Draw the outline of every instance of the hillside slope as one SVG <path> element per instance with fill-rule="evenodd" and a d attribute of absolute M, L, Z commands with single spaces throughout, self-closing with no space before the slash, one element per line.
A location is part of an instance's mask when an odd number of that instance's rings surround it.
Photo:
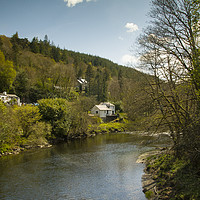
<path fill-rule="evenodd" d="M 4 36 L 0 36 L 0 49 L 5 57 L 5 59 L 13 62 L 14 70 L 16 71 L 16 75 L 9 85 L 3 88 L 0 88 L 0 92 L 5 91 L 15 93 L 20 97 L 23 102 L 35 102 L 42 98 L 51 98 L 60 97 L 72 100 L 77 97 L 77 95 L 95 96 L 99 102 L 109 100 L 115 102 L 122 100 L 125 88 L 129 85 L 140 87 L 143 85 L 144 78 L 144 74 L 133 69 L 115 64 L 109 60 L 95 56 L 85 54 L 61 49 L 49 42 L 47 35 L 43 41 L 35 37 L 31 42 L 24 38 L 19 38 L 17 33 L 10 38 Z M 82 78 L 86 79 L 88 83 L 85 91 L 80 91 L 77 79 Z"/>

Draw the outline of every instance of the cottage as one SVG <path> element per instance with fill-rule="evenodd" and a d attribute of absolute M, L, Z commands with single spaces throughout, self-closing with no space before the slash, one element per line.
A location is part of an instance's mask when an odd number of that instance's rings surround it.
<path fill-rule="evenodd" d="M 85 91 L 87 87 L 87 83 L 88 83 L 85 79 L 81 78 L 80 78 L 76 81 L 78 81 L 78 87 L 80 91 Z"/>
<path fill-rule="evenodd" d="M 99 116 L 101 118 L 107 118 L 107 117 L 115 115 L 115 106 L 112 104 L 108 102 L 104 102 L 106 103 L 100 103 L 99 105 L 95 105 L 91 110 L 91 114 L 96 115 L 94 116 Z"/>
<path fill-rule="evenodd" d="M 102 105 L 106 105 L 108 108 L 112 110 L 112 115 L 115 115 L 115 105 L 109 102 L 103 102 L 99 104 Z"/>
<path fill-rule="evenodd" d="M 4 103 L 9 104 L 16 104 L 20 106 L 21 105 L 20 100 L 20 98 L 16 95 L 12 94 L 8 94 L 5 92 L 1 93 L 0 94 L 0 101 L 1 99 Z"/>

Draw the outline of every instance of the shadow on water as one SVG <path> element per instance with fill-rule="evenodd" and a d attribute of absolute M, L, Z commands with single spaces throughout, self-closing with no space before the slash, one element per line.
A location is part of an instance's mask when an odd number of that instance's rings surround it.
<path fill-rule="evenodd" d="M 143 135 L 136 133 L 131 133 L 127 134 L 113 134 L 99 135 L 93 138 L 89 138 L 82 140 L 77 140 L 62 144 L 57 145 L 51 148 L 44 149 L 40 149 L 6 157 L 0 159 L 0 199 L 71 199 L 89 199 L 98 200 L 127 199 L 142 200 L 146 198 L 142 192 L 141 179 L 143 172 L 144 165 L 136 163 L 138 156 L 144 152 L 150 150 L 159 145 L 166 145 L 166 139 L 161 139 L 159 143 L 158 137 L 154 137 L 147 135 Z"/>

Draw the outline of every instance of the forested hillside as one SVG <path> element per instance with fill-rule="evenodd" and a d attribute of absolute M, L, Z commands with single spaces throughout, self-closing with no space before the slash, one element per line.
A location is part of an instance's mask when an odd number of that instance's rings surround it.
<path fill-rule="evenodd" d="M 99 102 L 102 101 L 110 101 L 119 105 L 127 112 L 131 112 L 133 115 L 129 114 L 131 118 L 135 118 L 133 111 L 133 101 L 137 98 L 144 98 L 146 102 L 146 97 L 139 95 L 145 87 L 145 77 L 146 75 L 131 68 L 120 66 L 106 59 L 95 56 L 75 52 L 57 47 L 49 40 L 47 35 L 45 36 L 43 41 L 35 37 L 30 41 L 25 38 L 19 38 L 17 32 L 10 38 L 4 36 L 0 36 L 1 76 L 0 92 L 4 92 L 4 91 L 18 95 L 23 103 L 36 103 L 38 99 L 49 98 L 64 98 L 70 101 L 76 100 L 79 97 L 84 96 L 91 97 Z M 82 92 L 77 80 L 77 79 L 82 78 L 86 79 L 87 83 L 86 89 Z M 145 112 L 143 105 L 140 105 L 143 111 L 138 112 Z"/>

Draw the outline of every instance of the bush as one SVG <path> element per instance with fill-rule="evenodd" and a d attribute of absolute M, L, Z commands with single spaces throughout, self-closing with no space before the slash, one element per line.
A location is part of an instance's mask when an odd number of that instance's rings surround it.
<path fill-rule="evenodd" d="M 64 99 L 58 98 L 54 99 L 42 99 L 38 101 L 39 105 L 38 104 L 39 111 L 42 117 L 42 120 L 51 124 L 52 128 L 52 138 L 56 137 L 57 138 L 63 138 L 67 137 L 70 128 L 71 122 L 70 105 L 68 101 Z"/>
<path fill-rule="evenodd" d="M 0 102 L 0 151 L 3 152 L 4 152 L 10 149 L 14 146 L 16 142 L 16 138 L 18 137 L 19 133 L 19 129 L 17 121 L 13 113 L 13 112 L 12 108 L 8 107 L 5 106 L 1 100 Z"/>
<path fill-rule="evenodd" d="M 41 118 L 38 107 L 30 105 L 25 105 L 27 106 L 16 107 L 14 110 L 20 126 L 22 130 L 22 133 L 23 137 L 28 138 L 29 136 L 32 132 L 32 126 L 36 124 Z"/>

